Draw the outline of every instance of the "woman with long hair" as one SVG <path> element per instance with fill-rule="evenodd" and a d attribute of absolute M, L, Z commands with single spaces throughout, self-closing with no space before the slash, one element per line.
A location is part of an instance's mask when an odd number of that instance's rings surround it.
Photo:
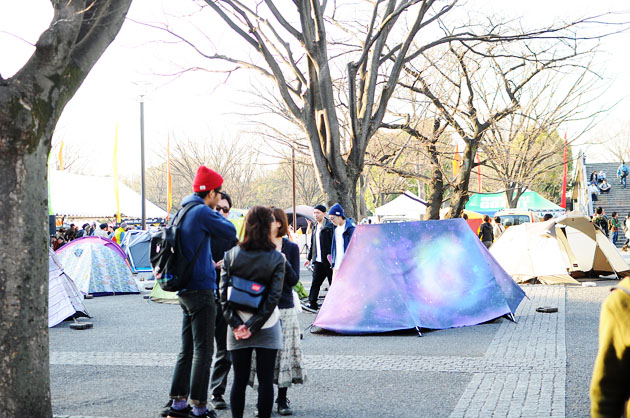
<path fill-rule="evenodd" d="M 288 388 L 293 384 L 303 384 L 305 379 L 305 372 L 300 341 L 300 331 L 298 317 L 299 304 L 294 304 L 293 288 L 299 281 L 300 262 L 298 246 L 285 237 L 288 233 L 288 221 L 286 213 L 282 209 L 271 207 L 275 220 L 271 226 L 271 239 L 275 246 L 276 250 L 281 252 L 286 259 L 283 291 L 278 304 L 283 333 L 283 346 L 276 358 L 274 377 L 274 382 L 278 387 L 277 410 L 280 415 L 293 415 L 287 395 Z M 256 369 L 253 363 L 249 383 L 253 386 Z"/>
<path fill-rule="evenodd" d="M 221 303 L 224 316 L 229 326 L 227 338 L 227 348 L 230 352 L 233 366 L 234 376 L 230 397 L 232 417 L 240 418 L 244 415 L 245 393 L 251 367 L 252 351 L 256 351 L 256 364 L 258 379 L 258 406 L 259 416 L 263 418 L 270 417 L 274 399 L 273 379 L 277 352 L 283 347 L 281 326 L 278 305 L 282 292 L 285 269 L 285 258 L 277 251 L 270 234 L 271 226 L 275 220 L 270 209 L 262 206 L 255 206 L 248 212 L 244 226 L 244 236 L 242 242 L 225 254 L 221 277 Z M 234 292 L 233 283 L 237 278 L 242 282 L 251 282 L 252 288 L 263 289 L 262 298 L 257 308 L 245 308 L 230 301 L 230 292 Z"/>

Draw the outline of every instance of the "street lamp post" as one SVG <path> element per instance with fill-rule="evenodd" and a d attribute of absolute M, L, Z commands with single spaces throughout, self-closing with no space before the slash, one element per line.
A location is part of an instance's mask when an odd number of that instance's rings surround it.
<path fill-rule="evenodd" d="M 144 126 L 144 95 L 140 95 L 140 129 L 141 151 L 141 198 L 142 202 L 141 207 L 141 229 L 144 230 L 146 229 L 146 208 L 145 185 L 145 167 Z"/>
<path fill-rule="evenodd" d="M 297 225 L 296 220 L 297 222 L 296 207 L 296 186 L 295 163 L 295 149 L 293 145 L 291 146 L 292 154 L 292 199 L 293 221 L 293 229 L 296 234 L 297 232 Z"/>

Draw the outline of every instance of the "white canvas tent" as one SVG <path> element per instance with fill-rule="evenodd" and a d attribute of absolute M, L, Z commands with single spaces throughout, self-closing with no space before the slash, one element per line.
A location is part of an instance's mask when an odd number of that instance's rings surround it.
<path fill-rule="evenodd" d="M 541 223 L 529 223 L 510 227 L 494 244 L 489 250 L 506 271 L 519 283 L 538 281 L 544 284 L 574 284 L 578 282 L 571 277 L 577 277 L 616 274 L 620 276 L 630 275 L 630 267 L 626 264 L 610 241 L 590 223 L 589 219 L 580 214 L 574 213 Z"/>
<path fill-rule="evenodd" d="M 384 217 L 388 216 L 404 218 L 416 221 L 421 220 L 426 212 L 426 203 L 422 201 L 419 197 L 409 191 L 407 191 L 386 204 L 375 209 L 375 215 L 379 217 L 379 220 Z"/>
<path fill-rule="evenodd" d="M 97 218 L 112 217 L 117 211 L 113 177 L 86 176 L 63 171 L 51 170 L 49 181 L 51 203 L 54 213 L 60 216 L 64 215 L 72 217 Z M 142 214 L 142 200 L 140 195 L 124 184 L 119 181 L 119 197 L 120 213 L 128 217 L 140 218 Z M 146 199 L 146 218 L 166 218 L 166 212 Z"/>
<path fill-rule="evenodd" d="M 68 318 L 74 316 L 85 316 L 90 317 L 82 302 L 83 296 L 79 291 L 72 279 L 64 272 L 61 262 L 53 251 L 49 248 L 49 297 L 48 320 L 48 326 L 53 327 Z"/>

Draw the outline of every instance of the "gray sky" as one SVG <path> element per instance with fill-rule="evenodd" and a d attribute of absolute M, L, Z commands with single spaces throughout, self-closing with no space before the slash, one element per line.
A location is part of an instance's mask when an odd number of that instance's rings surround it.
<path fill-rule="evenodd" d="M 195 25 L 208 33 L 216 48 L 240 49 L 239 53 L 254 55 L 239 42 L 235 42 L 218 20 L 209 13 L 196 17 L 182 26 L 182 17 L 197 10 L 194 1 L 178 0 L 134 0 L 127 21 L 118 37 L 102 57 L 65 110 L 59 122 L 53 142 L 58 144 L 63 138 L 66 148 L 81 149 L 90 171 L 95 174 L 111 174 L 115 128 L 119 126 L 119 171 L 126 176 L 139 174 L 139 94 L 146 92 L 145 125 L 148 165 L 163 161 L 164 155 L 158 151 L 165 147 L 167 136 L 182 138 L 237 138 L 245 121 L 237 113 L 248 109 L 245 105 L 251 98 L 243 92 L 249 83 L 259 83 L 257 77 L 244 71 L 235 73 L 225 83 L 225 75 L 205 72 L 188 73 L 180 77 L 167 76 L 188 65 L 207 65 L 181 44 L 175 45 L 166 34 L 139 24 L 132 20 L 148 23 L 167 22 L 186 31 L 195 31 Z M 0 0 L 0 73 L 7 78 L 22 66 L 33 52 L 33 44 L 48 25 L 53 14 L 49 0 Z M 557 18 L 569 19 L 624 7 L 622 1 L 556 0 L 471 0 L 472 9 L 510 16 L 524 16 L 527 23 L 539 24 Z M 630 108 L 625 97 L 630 90 L 630 61 L 627 50 L 630 43 L 630 34 L 626 33 L 604 41 L 598 63 L 612 86 L 596 106 L 605 107 L 623 99 L 592 136 L 601 136 L 605 132 L 613 132 L 623 121 L 627 121 Z M 251 135 L 240 135 L 254 141 Z"/>

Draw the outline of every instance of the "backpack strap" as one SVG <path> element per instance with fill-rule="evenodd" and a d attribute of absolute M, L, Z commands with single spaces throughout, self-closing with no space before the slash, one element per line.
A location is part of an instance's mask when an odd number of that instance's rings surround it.
<path fill-rule="evenodd" d="M 176 215 L 173 219 L 173 226 L 178 227 L 181 222 L 186 214 L 195 206 L 202 205 L 198 202 L 191 202 L 183 208 L 178 211 Z M 191 274 L 201 249 L 203 246 L 204 241 L 209 234 L 207 233 L 201 241 L 190 263 L 186 267 L 184 272 L 185 278 Z M 178 242 L 176 242 L 176 246 L 180 247 L 181 245 L 178 239 Z M 178 247 L 178 252 L 180 249 Z"/>

